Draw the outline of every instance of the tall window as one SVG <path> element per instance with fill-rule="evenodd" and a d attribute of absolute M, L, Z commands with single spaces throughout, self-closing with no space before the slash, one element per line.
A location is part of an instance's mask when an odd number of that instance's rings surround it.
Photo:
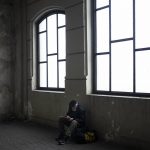
<path fill-rule="evenodd" d="M 37 47 L 38 51 L 37 62 L 37 84 L 39 89 L 58 90 L 64 90 L 65 86 L 66 65 L 66 26 L 65 15 L 63 11 L 53 11 L 38 21 L 37 26 Z"/>
<path fill-rule="evenodd" d="M 94 8 L 95 12 L 94 14 L 95 26 L 95 49 L 93 57 L 94 57 L 94 92 L 97 93 L 115 93 L 135 95 L 138 94 L 146 94 L 150 93 L 150 23 L 149 19 L 150 9 L 150 0 L 95 0 Z"/>

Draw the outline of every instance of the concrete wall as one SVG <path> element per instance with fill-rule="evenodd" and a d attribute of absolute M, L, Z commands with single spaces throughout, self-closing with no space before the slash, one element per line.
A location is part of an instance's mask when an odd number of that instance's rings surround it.
<path fill-rule="evenodd" d="M 24 26 L 22 27 L 23 41 L 22 53 L 24 54 L 22 59 L 24 76 L 22 81 L 24 86 L 23 89 L 23 111 L 26 116 L 30 117 L 34 120 L 56 126 L 57 122 L 58 116 L 64 114 L 67 108 L 68 102 L 72 99 L 77 99 L 87 110 L 87 117 L 89 122 L 89 126 L 97 130 L 100 136 L 101 136 L 107 140 L 112 140 L 118 142 L 132 143 L 138 146 L 142 146 L 150 141 L 150 98 L 139 98 L 127 97 L 94 95 L 90 94 L 90 66 L 91 60 L 89 55 L 91 49 L 87 49 L 86 38 L 86 32 L 85 7 L 85 2 L 82 0 L 29 0 L 22 5 L 26 8 L 22 11 L 23 15 L 23 22 Z M 33 23 L 36 17 L 41 13 L 53 7 L 59 7 L 65 10 L 66 14 L 67 28 L 67 62 L 66 67 L 67 71 L 66 76 L 66 88 L 65 92 L 54 92 L 38 91 L 34 89 L 35 79 L 35 71 L 34 40 Z"/>
<path fill-rule="evenodd" d="M 14 88 L 14 71 L 13 73 L 14 67 L 15 47 L 15 43 L 13 38 L 14 36 L 14 25 L 12 19 L 13 21 L 14 14 L 13 3 L 12 5 L 11 1 L 5 0 L 6 1 L 2 0 L 4 1 L 0 1 L 0 119 L 3 119 L 7 117 L 13 113 L 13 109 L 14 103 L 13 104 Z"/>
<path fill-rule="evenodd" d="M 15 83 L 14 86 L 15 91 L 14 96 L 14 112 L 17 117 L 21 119 L 23 119 L 26 117 L 25 114 L 26 109 L 24 108 L 26 104 L 26 94 L 27 88 L 26 86 L 27 82 L 26 78 L 27 74 L 26 69 L 26 58 L 27 60 L 26 51 L 26 29 L 26 5 L 25 1 L 19 0 L 14 0 L 14 16 L 13 21 L 15 28 L 15 37 L 14 35 L 15 43 L 15 60 L 14 75 L 15 73 L 14 80 Z"/>

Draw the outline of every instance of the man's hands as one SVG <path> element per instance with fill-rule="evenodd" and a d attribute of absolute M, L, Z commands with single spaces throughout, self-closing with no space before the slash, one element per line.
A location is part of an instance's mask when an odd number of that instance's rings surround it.
<path fill-rule="evenodd" d="M 74 119 L 67 115 L 67 116 L 64 117 L 70 121 L 73 121 Z"/>
<path fill-rule="evenodd" d="M 68 121 L 72 122 L 73 121 L 77 124 L 79 124 L 77 120 L 74 120 L 74 118 L 71 118 L 71 117 L 67 115 L 67 116 L 64 117 L 67 119 L 68 119 Z"/>

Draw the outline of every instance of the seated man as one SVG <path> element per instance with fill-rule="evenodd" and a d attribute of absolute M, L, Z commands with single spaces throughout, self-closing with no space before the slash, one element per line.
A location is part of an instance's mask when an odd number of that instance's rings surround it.
<path fill-rule="evenodd" d="M 71 136 L 73 132 L 77 127 L 81 127 L 85 125 L 85 114 L 83 110 L 81 108 L 78 102 L 74 100 L 72 100 L 69 104 L 69 106 L 67 114 L 64 116 L 59 118 L 59 134 L 58 138 L 55 139 L 57 140 L 59 145 L 65 144 L 65 140 L 66 142 Z"/>

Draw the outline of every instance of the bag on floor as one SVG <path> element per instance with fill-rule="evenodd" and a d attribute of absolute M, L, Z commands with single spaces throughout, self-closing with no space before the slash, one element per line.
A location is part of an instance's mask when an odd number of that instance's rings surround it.
<path fill-rule="evenodd" d="M 74 138 L 75 142 L 82 144 L 85 143 L 91 143 L 96 141 L 97 137 L 96 135 L 96 131 L 93 130 L 81 129 L 80 128 L 76 130 L 74 134 Z"/>

